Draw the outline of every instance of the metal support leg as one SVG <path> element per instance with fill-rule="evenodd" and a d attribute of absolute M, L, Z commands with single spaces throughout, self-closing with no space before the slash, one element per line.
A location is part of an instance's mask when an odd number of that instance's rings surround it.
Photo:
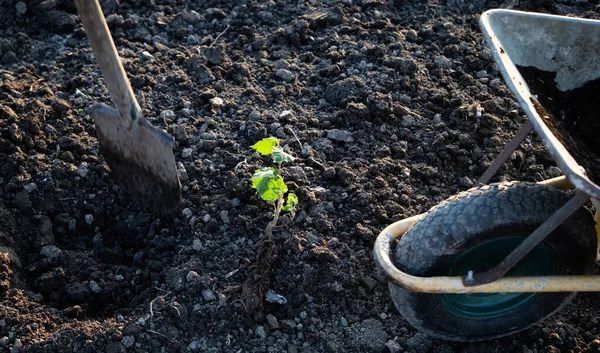
<path fill-rule="evenodd" d="M 485 272 L 477 274 L 470 274 L 461 278 L 465 286 L 473 286 L 485 284 L 493 282 L 497 280 L 503 276 L 528 253 L 577 210 L 588 201 L 591 197 L 578 190 L 575 195 L 571 199 L 544 222 L 516 248 L 494 268 Z"/>
<path fill-rule="evenodd" d="M 532 124 L 527 120 L 518 130 L 514 137 L 511 140 L 504 148 L 498 156 L 494 160 L 479 179 L 475 185 L 486 185 L 489 181 L 497 172 L 525 138 L 533 128 Z"/>

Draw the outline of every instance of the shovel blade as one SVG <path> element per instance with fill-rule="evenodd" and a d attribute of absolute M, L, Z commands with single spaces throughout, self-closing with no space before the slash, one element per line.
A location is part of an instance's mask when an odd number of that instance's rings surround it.
<path fill-rule="evenodd" d="M 179 179 L 173 154 L 173 139 L 162 131 L 154 127 L 143 118 L 129 121 L 123 119 L 115 109 L 100 103 L 96 103 L 93 109 L 96 131 L 102 154 L 108 165 L 120 182 L 133 194 L 139 197 L 143 202 L 146 208 L 163 213 L 170 213 L 177 208 L 181 200 L 181 184 Z"/>

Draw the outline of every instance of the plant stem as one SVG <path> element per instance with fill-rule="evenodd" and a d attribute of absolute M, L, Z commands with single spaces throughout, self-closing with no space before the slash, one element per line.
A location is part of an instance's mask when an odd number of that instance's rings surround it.
<path fill-rule="evenodd" d="M 283 193 L 280 193 L 279 196 L 274 214 L 274 218 L 267 225 L 265 229 L 265 234 L 268 240 L 272 242 L 273 236 L 273 230 L 277 224 L 281 211 L 283 204 L 284 197 Z"/>

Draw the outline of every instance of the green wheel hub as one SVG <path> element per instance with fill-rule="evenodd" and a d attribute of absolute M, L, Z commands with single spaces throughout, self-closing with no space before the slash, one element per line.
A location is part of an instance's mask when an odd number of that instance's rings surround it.
<path fill-rule="evenodd" d="M 469 317 L 481 317 L 497 315 L 516 308 L 525 305 L 541 293 L 477 293 L 475 294 L 439 294 L 439 299 L 446 309 L 458 315 Z M 487 271 L 495 266 L 523 241 L 527 236 L 509 236 L 487 241 L 477 245 L 456 257 L 452 262 L 447 272 L 447 276 L 461 276 L 466 275 L 470 269 L 475 273 Z M 555 269 L 556 251 L 543 241 L 528 254 L 508 272 L 505 276 L 549 275 L 553 273 Z"/>

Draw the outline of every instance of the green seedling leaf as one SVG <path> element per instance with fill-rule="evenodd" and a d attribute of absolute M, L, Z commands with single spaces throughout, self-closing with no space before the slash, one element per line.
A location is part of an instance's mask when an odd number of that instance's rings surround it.
<path fill-rule="evenodd" d="M 273 160 L 275 163 L 290 162 L 294 160 L 293 156 L 283 151 L 283 149 L 279 147 L 273 147 L 272 150 Z"/>
<path fill-rule="evenodd" d="M 268 178 L 266 179 L 274 178 L 277 174 L 275 169 L 271 167 L 262 167 L 264 168 L 257 169 L 254 174 L 252 178 L 252 188 L 257 189 L 259 184 L 261 183 L 263 179 Z"/>
<path fill-rule="evenodd" d="M 288 188 L 281 176 L 277 175 L 277 171 L 273 168 L 261 168 L 255 172 L 252 178 L 252 187 L 256 189 L 260 197 L 267 202 L 274 202 L 278 200 L 280 195 L 287 192 Z"/>
<path fill-rule="evenodd" d="M 278 139 L 273 137 L 268 137 L 270 138 L 264 138 L 253 145 L 250 147 L 252 148 L 262 155 L 269 155 L 273 154 L 273 148 L 279 146 L 279 141 Z"/>
<path fill-rule="evenodd" d="M 291 212 L 295 211 L 295 209 L 298 203 L 298 196 L 291 192 L 288 195 L 287 200 L 285 204 L 282 208 L 283 213 L 284 212 Z"/>

